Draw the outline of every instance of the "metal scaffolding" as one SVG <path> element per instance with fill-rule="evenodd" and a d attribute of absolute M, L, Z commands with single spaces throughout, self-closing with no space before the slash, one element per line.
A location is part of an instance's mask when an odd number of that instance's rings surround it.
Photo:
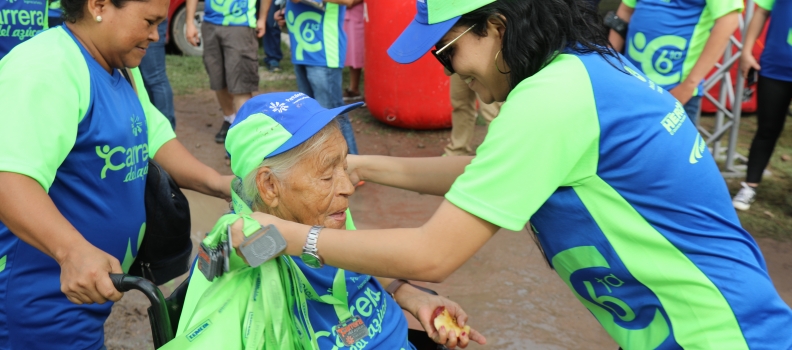
<path fill-rule="evenodd" d="M 743 44 L 735 36 L 731 36 L 730 41 L 727 47 L 721 63 L 716 64 L 717 71 L 704 82 L 704 97 L 711 102 L 717 109 L 714 126 L 709 130 L 701 125 L 696 125 L 699 131 L 706 141 L 716 161 L 723 162 L 722 175 L 727 178 L 744 177 L 746 167 L 747 157 L 737 152 L 737 142 L 743 101 L 745 97 L 744 80 L 742 74 L 738 72 L 735 85 L 730 73 L 733 66 L 739 65 Z M 741 39 L 745 37 L 749 24 L 754 12 L 754 0 L 747 0 L 744 13 L 740 17 L 739 27 L 741 34 Z M 714 98 L 710 92 L 720 81 L 718 99 Z M 732 52 L 735 47 L 737 52 Z M 700 121 L 700 111 L 698 120 Z M 740 165 L 736 160 L 740 160 Z"/>

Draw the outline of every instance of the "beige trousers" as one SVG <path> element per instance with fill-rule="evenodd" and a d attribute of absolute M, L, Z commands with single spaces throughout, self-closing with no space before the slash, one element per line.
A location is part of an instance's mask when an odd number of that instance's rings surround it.
<path fill-rule="evenodd" d="M 498 114 L 502 103 L 498 102 L 491 104 L 485 104 L 480 101 L 476 93 L 470 89 L 466 83 L 455 73 L 450 79 L 450 98 L 453 109 L 452 116 L 452 129 L 450 142 L 444 149 L 446 155 L 452 156 L 465 155 L 473 155 L 474 153 L 470 144 L 474 133 L 478 112 L 482 114 L 487 123 L 491 122 Z M 477 100 L 480 108 L 477 113 L 476 106 Z"/>

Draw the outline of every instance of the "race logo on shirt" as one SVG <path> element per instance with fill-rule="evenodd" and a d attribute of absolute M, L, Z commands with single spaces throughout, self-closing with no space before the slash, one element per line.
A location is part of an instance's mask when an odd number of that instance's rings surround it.
<path fill-rule="evenodd" d="M 641 69 L 648 78 L 659 85 L 672 85 L 680 82 L 682 77 L 682 71 L 681 66 L 684 60 L 684 51 L 687 46 L 687 40 L 682 37 L 671 35 L 660 36 L 648 42 L 645 34 L 641 32 L 637 32 L 634 37 L 628 40 L 628 55 L 635 61 L 641 63 Z"/>
<path fill-rule="evenodd" d="M 661 124 L 672 136 L 677 132 L 687 118 L 687 115 L 682 104 L 677 101 L 674 110 L 670 112 L 662 119 Z"/>
<path fill-rule="evenodd" d="M 124 169 L 129 169 L 123 181 L 128 182 L 138 179 L 144 178 L 148 172 L 149 151 L 147 141 L 130 147 L 119 146 L 111 148 L 109 145 L 100 146 L 96 145 L 96 154 L 106 162 L 100 173 L 100 178 L 105 179 L 109 171 L 120 171 Z M 130 117 L 131 125 L 131 133 L 136 137 L 143 133 L 143 120 L 139 117 L 134 115 Z"/>
<path fill-rule="evenodd" d="M 8 3 L 12 5 L 7 8 L 0 10 L 0 38 L 16 38 L 21 42 L 33 37 L 42 30 L 47 19 L 45 12 L 37 9 L 45 9 L 46 7 L 43 0 L 25 0 L 21 2 L 18 0 L 9 0 Z"/>
<path fill-rule="evenodd" d="M 638 295 L 651 294 L 648 288 L 635 279 L 626 270 L 612 267 L 603 254 L 594 246 L 578 246 L 560 252 L 552 258 L 552 265 L 562 279 L 598 320 L 609 334 L 622 344 L 629 338 L 640 339 L 645 348 L 657 348 L 671 335 L 669 323 L 659 308 L 644 307 L 639 310 L 634 309 L 625 301 Z"/>
<path fill-rule="evenodd" d="M 295 57 L 296 61 L 301 61 L 305 60 L 305 52 L 313 53 L 321 51 L 323 47 L 322 41 L 320 37 L 321 33 L 322 14 L 312 11 L 306 11 L 295 17 L 294 12 L 290 10 L 287 13 L 286 17 L 289 31 L 294 34 L 295 42 L 296 40 Z"/>
<path fill-rule="evenodd" d="M 245 17 L 248 9 L 248 0 L 212 0 L 212 8 L 226 16 L 235 17 L 233 18 Z"/>
<path fill-rule="evenodd" d="M 371 340 L 375 338 L 383 332 L 383 321 L 386 315 L 387 309 L 387 301 L 383 296 L 381 291 L 376 291 L 367 286 L 363 294 L 355 299 L 353 303 L 350 299 L 350 313 L 354 315 L 358 315 L 367 320 L 366 324 L 369 336 L 359 340 L 350 346 L 346 345 L 343 338 L 344 332 L 333 327 L 331 332 L 324 331 L 316 332 L 317 337 L 327 337 L 335 340 L 335 344 L 331 350 L 347 349 L 354 350 L 371 349 L 370 344 Z"/>

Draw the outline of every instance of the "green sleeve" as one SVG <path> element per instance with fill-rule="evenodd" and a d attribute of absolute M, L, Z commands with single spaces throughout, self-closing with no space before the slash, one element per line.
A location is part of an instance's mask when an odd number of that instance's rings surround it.
<path fill-rule="evenodd" d="M 499 114 L 491 124 L 484 142 L 477 150 L 477 155 L 445 196 L 454 205 L 495 225 L 512 230 L 520 230 L 547 199 L 561 186 L 573 186 L 584 182 L 596 173 L 598 153 L 599 126 L 592 88 L 585 67 L 576 56 L 562 55 L 534 76 L 523 81 L 510 93 Z"/>
<path fill-rule="evenodd" d="M 755 0 L 755 3 L 764 10 L 771 11 L 774 6 L 775 0 Z"/>
<path fill-rule="evenodd" d="M 744 8 L 743 0 L 707 0 L 706 5 L 711 13 L 712 14 L 712 18 L 717 19 L 725 15 L 735 11 L 742 12 Z"/>
<path fill-rule="evenodd" d="M 19 173 L 34 178 L 47 192 L 53 183 L 58 168 L 66 158 L 76 141 L 78 125 L 88 109 L 90 101 L 90 78 L 87 65 L 77 45 L 61 28 L 44 32 L 21 44 L 0 62 L 0 105 L 3 111 L 0 123 L 0 171 Z"/>
<path fill-rule="evenodd" d="M 132 75 L 134 77 L 138 95 L 146 117 L 148 128 L 148 144 L 149 154 L 153 158 L 160 147 L 176 137 L 171 125 L 165 116 L 151 103 L 144 85 L 141 73 L 138 68 L 131 69 Z"/>
<path fill-rule="evenodd" d="M 636 7 L 637 1 L 638 0 L 622 0 L 622 3 L 626 6 L 634 9 Z"/>

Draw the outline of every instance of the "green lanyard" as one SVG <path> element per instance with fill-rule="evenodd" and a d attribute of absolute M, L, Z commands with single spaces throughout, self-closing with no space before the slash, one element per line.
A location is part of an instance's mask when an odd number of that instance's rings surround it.
<path fill-rule="evenodd" d="M 316 300 L 333 306 L 340 322 L 347 320 L 353 317 L 352 313 L 349 310 L 345 274 L 344 269 L 338 269 L 333 281 L 332 295 L 318 295 L 301 270 L 296 264 L 292 264 L 291 267 L 292 272 L 304 287 L 300 292 L 302 294 L 308 293 L 309 297 L 305 299 Z"/>
<path fill-rule="evenodd" d="M 311 299 L 332 305 L 340 322 L 350 319 L 354 316 L 349 310 L 345 274 L 344 270 L 338 269 L 333 281 L 332 295 L 318 295 L 303 273 L 291 257 L 282 255 L 283 260 L 280 266 L 281 275 L 284 279 L 289 274 L 291 278 L 291 293 L 287 290 L 288 301 L 290 305 L 296 305 L 305 324 L 305 329 L 301 322 L 296 322 L 302 336 L 303 345 L 305 349 L 319 349 L 316 333 L 313 328 L 309 317 L 307 300 Z M 232 185 L 232 204 L 237 214 L 243 214 L 243 218 L 248 218 L 252 211 L 234 190 Z M 288 264 L 288 274 L 284 265 Z M 306 332 L 309 337 L 305 338 Z"/>
<path fill-rule="evenodd" d="M 332 296 L 328 295 L 319 296 L 300 269 L 295 263 L 293 259 L 289 257 L 288 260 L 293 279 L 293 284 L 298 282 L 305 287 L 297 289 L 301 301 L 307 313 L 307 302 L 303 303 L 306 299 L 305 292 L 309 293 L 309 299 L 320 301 L 333 306 L 340 321 L 344 321 L 353 317 L 348 306 L 346 282 L 344 270 L 338 269 L 333 281 Z M 236 192 L 232 190 L 232 203 L 235 210 L 238 214 L 243 214 L 248 215 L 253 212 L 244 201 L 240 198 Z M 306 313 L 306 321 L 308 321 Z"/>

